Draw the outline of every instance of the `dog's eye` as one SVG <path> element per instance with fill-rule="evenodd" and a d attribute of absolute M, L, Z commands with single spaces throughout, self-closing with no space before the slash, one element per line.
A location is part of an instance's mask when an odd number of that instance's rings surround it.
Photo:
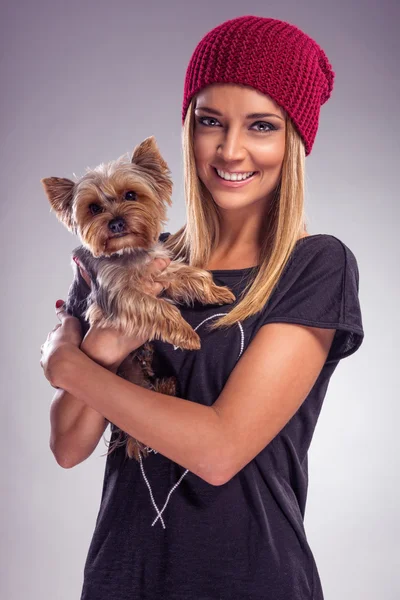
<path fill-rule="evenodd" d="M 97 204 L 91 204 L 89 207 L 89 209 L 93 215 L 96 214 L 97 214 L 103 210 L 101 206 Z"/>
<path fill-rule="evenodd" d="M 132 191 L 127 191 L 124 196 L 124 199 L 127 200 L 136 200 L 137 196 L 136 192 Z"/>

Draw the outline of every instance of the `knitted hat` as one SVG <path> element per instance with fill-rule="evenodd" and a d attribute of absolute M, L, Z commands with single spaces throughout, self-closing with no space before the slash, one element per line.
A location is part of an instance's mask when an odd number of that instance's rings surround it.
<path fill-rule="evenodd" d="M 304 142 L 306 155 L 310 154 L 318 128 L 320 106 L 324 104 L 331 95 L 335 73 L 322 48 L 311 38 L 295 26 L 279 20 L 248 15 L 229 20 L 219 25 L 206 34 L 198 44 L 193 53 L 186 72 L 182 113 L 182 124 L 192 97 L 204 87 L 213 83 L 234 83 L 250 86 L 269 96 L 286 111 Z"/>

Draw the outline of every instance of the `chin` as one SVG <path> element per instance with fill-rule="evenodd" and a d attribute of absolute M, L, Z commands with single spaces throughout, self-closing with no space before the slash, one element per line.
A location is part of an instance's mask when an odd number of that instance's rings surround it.
<path fill-rule="evenodd" d="M 241 210 L 250 207 L 259 202 L 262 201 L 262 198 L 256 198 L 252 199 L 247 196 L 246 198 L 234 198 L 230 197 L 222 198 L 217 194 L 212 194 L 214 202 L 218 208 L 222 209 L 226 211 L 230 211 Z"/>

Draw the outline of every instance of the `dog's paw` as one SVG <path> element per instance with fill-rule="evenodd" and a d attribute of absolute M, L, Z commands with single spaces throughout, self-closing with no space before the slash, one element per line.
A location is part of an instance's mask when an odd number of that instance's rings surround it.
<path fill-rule="evenodd" d="M 210 291 L 210 303 L 213 303 L 221 305 L 225 304 L 229 304 L 233 303 L 236 299 L 235 295 L 227 287 L 215 286 Z"/>
<path fill-rule="evenodd" d="M 201 347 L 201 341 L 199 336 L 187 323 L 187 326 L 185 325 L 176 332 L 169 341 L 175 346 L 187 350 L 199 350 Z"/>

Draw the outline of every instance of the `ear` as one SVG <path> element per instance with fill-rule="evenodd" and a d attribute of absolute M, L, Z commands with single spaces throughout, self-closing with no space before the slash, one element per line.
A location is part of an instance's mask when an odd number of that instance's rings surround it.
<path fill-rule="evenodd" d="M 172 204 L 171 197 L 173 184 L 172 184 L 170 168 L 160 154 L 154 135 L 147 138 L 140 144 L 134 148 L 131 160 L 132 163 L 146 169 L 150 170 L 157 184 L 162 199 L 170 205 Z"/>
<path fill-rule="evenodd" d="M 73 219 L 72 212 L 72 206 L 75 188 L 75 182 L 65 178 L 51 177 L 42 179 L 41 181 L 51 206 L 52 210 L 54 210 L 57 217 L 72 233 L 76 233 L 76 226 Z"/>
<path fill-rule="evenodd" d="M 131 158 L 131 162 L 146 168 L 155 168 L 167 171 L 169 171 L 167 163 L 165 162 L 160 153 L 154 135 L 147 138 L 140 144 L 135 147 Z"/>

